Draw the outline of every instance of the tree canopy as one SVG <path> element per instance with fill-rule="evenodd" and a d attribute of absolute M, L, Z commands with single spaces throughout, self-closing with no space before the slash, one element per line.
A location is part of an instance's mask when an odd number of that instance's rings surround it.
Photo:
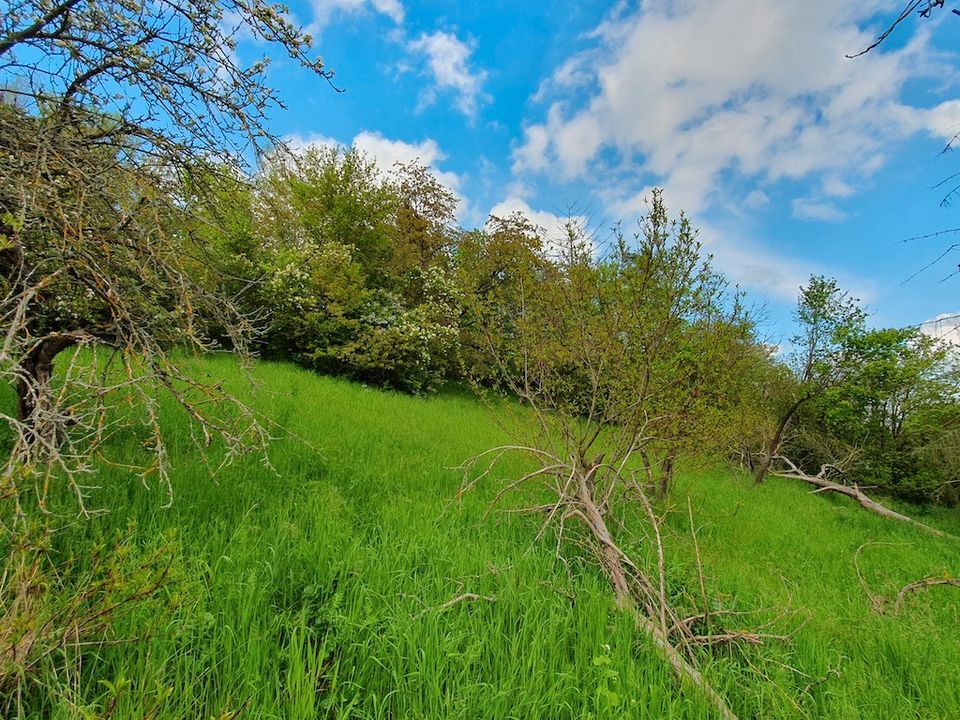
<path fill-rule="evenodd" d="M 145 471 L 164 473 L 163 444 L 155 419 L 154 387 L 168 391 L 200 426 L 208 443 L 216 435 L 234 450 L 265 435 L 250 416 L 237 427 L 215 419 L 214 401 L 224 396 L 217 384 L 203 385 L 179 371 L 169 352 L 178 347 L 210 348 L 216 336 L 243 353 L 254 325 L 232 298 L 218 296 L 192 270 L 210 263 L 186 215 L 215 196 L 211 187 L 241 177 L 254 155 L 275 143 L 265 121 L 278 99 L 266 82 L 266 59 L 245 64 L 237 53 L 237 39 L 246 36 L 275 45 L 328 82 L 332 73 L 310 54 L 311 39 L 290 22 L 285 8 L 258 0 L 121 2 L 23 0 L 7 3 L 0 25 L 0 279 L 3 344 L 0 373 L 18 388 L 18 414 L 4 417 L 17 439 L 4 476 L 9 484 L 22 467 L 39 473 L 66 472 L 73 483 L 106 433 L 106 396 L 137 397 L 146 413 L 156 459 Z M 103 345 L 111 349 L 106 363 L 118 366 L 119 376 L 86 363 L 87 371 L 54 375 L 54 361 L 63 351 L 76 346 Z"/>

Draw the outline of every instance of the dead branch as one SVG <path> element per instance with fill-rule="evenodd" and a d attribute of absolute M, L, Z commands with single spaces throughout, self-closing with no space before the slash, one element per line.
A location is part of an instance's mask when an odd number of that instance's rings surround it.
<path fill-rule="evenodd" d="M 413 619 L 418 619 L 424 615 L 430 613 L 439 613 L 447 610 L 462 602 L 476 601 L 495 602 L 497 597 L 489 596 L 483 596 L 472 593 L 464 593 L 457 596 L 437 607 L 427 608 L 413 616 Z"/>
<path fill-rule="evenodd" d="M 692 540 L 695 553 L 695 557 L 702 604 L 703 602 L 703 618 L 705 623 L 709 626 L 709 602 L 707 597 L 703 567 L 699 544 L 697 536 L 697 530 L 694 524 L 693 517 L 691 500 L 689 496 L 687 497 L 688 515 Z"/>
<path fill-rule="evenodd" d="M 875 612 L 882 613 L 886 602 L 884 598 L 871 592 L 870 588 L 861 571 L 859 560 L 861 552 L 868 546 L 878 544 L 892 544 L 890 543 L 877 543 L 873 541 L 868 541 L 857 548 L 854 555 L 854 565 L 857 576 L 862 588 L 869 599 L 871 609 Z"/>
<path fill-rule="evenodd" d="M 542 468 L 525 474 L 520 480 L 527 482 L 553 477 L 556 482 L 542 484 L 558 494 L 556 501 L 522 509 L 547 514 L 546 522 L 538 534 L 538 539 L 551 523 L 557 528 L 558 546 L 565 531 L 567 520 L 576 519 L 585 532 L 577 539 L 595 555 L 613 590 L 617 606 L 632 614 L 637 628 L 647 636 L 681 682 L 691 684 L 724 720 L 737 720 L 725 700 L 703 676 L 697 666 L 693 648 L 697 646 L 739 641 L 757 644 L 765 638 L 782 637 L 742 631 L 730 631 L 702 637 L 693 633 L 691 621 L 683 619 L 667 598 L 665 553 L 660 530 L 661 523 L 639 482 L 632 476 L 625 476 L 615 467 L 604 463 L 601 455 L 587 462 L 576 454 L 566 463 L 549 453 L 521 445 L 494 448 L 461 464 L 464 475 L 460 493 L 476 487 L 478 479 L 488 476 L 507 452 L 529 453 L 532 449 Z M 625 485 L 639 498 L 646 519 L 652 530 L 657 553 L 657 581 L 652 580 L 616 542 L 607 524 L 608 504 L 602 500 L 610 497 L 610 485 L 615 483 Z M 429 612 L 442 611 L 460 602 L 492 599 L 465 592 L 436 609 L 425 609 L 413 617 L 419 617 Z M 512 481 L 495 494 L 495 502 L 501 501 L 506 493 L 517 488 L 522 482 Z M 479 469 L 478 475 L 471 476 L 471 471 Z"/>
<path fill-rule="evenodd" d="M 662 630 L 639 610 L 633 607 L 633 613 L 637 627 L 648 635 L 681 681 L 689 681 L 711 704 L 723 720 L 737 720 L 737 716 L 732 712 L 724 699 L 710 684 L 702 675 L 698 669 L 681 654 Z"/>
<path fill-rule="evenodd" d="M 761 645 L 766 639 L 784 641 L 791 639 L 787 636 L 752 632 L 748 631 L 732 631 L 725 633 L 720 633 L 708 635 L 698 635 L 689 640 L 687 644 L 706 645 L 711 645 L 738 642 L 745 642 L 752 645 Z"/>
<path fill-rule="evenodd" d="M 901 589 L 898 594 L 894 604 L 894 611 L 899 612 L 905 598 L 908 593 L 927 588 L 937 586 L 949 586 L 960 587 L 960 579 L 952 578 L 938 578 L 928 577 L 908 584 Z"/>
<path fill-rule="evenodd" d="M 816 476 L 803 473 L 791 460 L 779 454 L 776 459 L 781 460 L 790 467 L 790 472 L 782 472 L 772 473 L 774 476 L 802 481 L 816 486 L 815 494 L 831 492 L 844 495 L 856 501 L 861 507 L 880 516 L 909 524 L 937 537 L 960 540 L 954 536 L 895 511 L 871 499 L 856 485 L 843 485 L 827 480 L 826 476 L 831 470 L 835 470 L 834 466 L 827 464 L 822 465 L 820 470 Z"/>

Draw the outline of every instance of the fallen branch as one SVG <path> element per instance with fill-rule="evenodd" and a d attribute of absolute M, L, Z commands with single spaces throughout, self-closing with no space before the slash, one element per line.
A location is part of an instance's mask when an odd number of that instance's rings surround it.
<path fill-rule="evenodd" d="M 483 596 L 472 593 L 464 593 L 455 597 L 439 606 L 434 608 L 427 608 L 413 616 L 413 619 L 418 619 L 424 615 L 433 612 L 439 613 L 445 611 L 462 602 L 475 601 L 495 602 L 496 598 L 491 596 Z"/>
<path fill-rule="evenodd" d="M 960 587 L 960 579 L 950 578 L 925 578 L 920 580 L 910 583 L 902 588 L 899 592 L 895 601 L 894 608 L 895 612 L 899 612 L 906 595 L 911 592 L 935 586 L 942 586 L 946 585 L 951 586 Z"/>
<path fill-rule="evenodd" d="M 725 700 L 702 675 L 700 671 L 681 654 L 660 627 L 649 619 L 639 608 L 633 607 L 633 613 L 637 627 L 648 635 L 679 678 L 691 682 L 697 689 L 711 704 L 723 720 L 738 720 L 737 716 L 729 708 Z"/>
<path fill-rule="evenodd" d="M 784 456 L 776 456 L 790 467 L 790 472 L 770 473 L 778 477 L 799 480 L 816 486 L 815 494 L 832 492 L 844 495 L 853 499 L 863 508 L 880 516 L 910 524 L 928 533 L 941 538 L 960 539 L 945 532 L 916 520 L 908 516 L 893 510 L 871 499 L 856 485 L 849 486 L 836 483 L 825 478 L 830 469 L 834 469 L 832 465 L 822 465 L 818 474 L 814 476 L 804 473 L 792 462 Z"/>
<path fill-rule="evenodd" d="M 761 645 L 764 640 L 769 640 L 788 641 L 790 636 L 772 634 L 749 632 L 751 631 L 731 631 L 731 632 L 708 635 L 697 635 L 687 641 L 688 644 L 697 645 L 711 645 L 736 642 L 745 642 L 752 645 Z"/>

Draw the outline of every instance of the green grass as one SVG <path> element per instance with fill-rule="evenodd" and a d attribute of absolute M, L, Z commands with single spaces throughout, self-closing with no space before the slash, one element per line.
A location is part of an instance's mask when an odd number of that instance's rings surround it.
<path fill-rule="evenodd" d="M 171 590 L 179 603 L 157 620 L 140 611 L 127 619 L 123 632 L 147 635 L 139 642 L 87 651 L 77 696 L 31 689 L 34 717 L 195 718 L 346 718 L 417 719 L 710 718 L 712 710 L 692 691 L 681 686 L 625 616 L 614 609 L 606 582 L 576 547 L 565 548 L 569 567 L 558 561 L 551 537 L 535 545 L 536 519 L 485 511 L 497 487 L 490 481 L 456 503 L 460 461 L 505 440 L 483 406 L 460 394 L 422 399 L 387 393 L 265 362 L 254 368 L 259 387 L 249 398 L 258 409 L 305 440 L 281 437 L 269 449 L 274 472 L 254 457 L 242 459 L 211 480 L 183 425 L 170 413 L 175 502 L 165 510 L 165 496 L 119 470 L 104 470 L 94 501 L 112 512 L 64 532 L 56 540 L 62 552 L 82 555 L 87 544 L 135 524 L 135 539 L 146 548 L 172 534 L 181 575 Z M 960 574 L 960 546 L 870 515 L 841 498 L 811 496 L 804 487 L 777 478 L 758 488 L 736 471 L 719 468 L 686 472 L 674 493 L 667 535 L 671 590 L 698 595 L 687 512 L 690 497 L 711 596 L 726 608 L 759 613 L 744 624 L 780 619 L 766 631 L 791 638 L 704 655 L 705 672 L 741 718 L 960 718 L 960 591 L 939 587 L 913 595 L 899 615 L 873 613 L 852 561 L 861 544 L 861 570 L 873 593 L 891 598 L 908 581 L 930 574 Z M 243 385 L 229 357 L 196 361 L 196 371 Z M 960 535 L 957 512 L 932 511 L 924 520 Z M 495 598 L 439 609 L 462 592 Z M 135 455 L 138 441 L 130 436 L 120 451 Z M 642 555 L 649 545 L 638 538 L 633 549 Z M 498 477 L 520 469 L 507 464 Z"/>

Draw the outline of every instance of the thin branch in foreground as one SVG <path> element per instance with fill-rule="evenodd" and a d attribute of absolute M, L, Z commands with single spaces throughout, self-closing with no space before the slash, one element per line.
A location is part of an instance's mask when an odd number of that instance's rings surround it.
<path fill-rule="evenodd" d="M 928 577 L 908 584 L 899 591 L 894 604 L 894 611 L 899 612 L 907 594 L 919 590 L 937 586 L 949 586 L 960 587 L 960 579 L 952 578 L 936 578 Z"/>
<path fill-rule="evenodd" d="M 491 603 L 496 601 L 496 597 L 490 596 L 483 596 L 473 593 L 464 593 L 457 596 L 437 607 L 429 607 L 418 613 L 413 616 L 415 620 L 429 613 L 438 613 L 443 612 L 463 602 L 476 601 L 483 601 Z"/>

